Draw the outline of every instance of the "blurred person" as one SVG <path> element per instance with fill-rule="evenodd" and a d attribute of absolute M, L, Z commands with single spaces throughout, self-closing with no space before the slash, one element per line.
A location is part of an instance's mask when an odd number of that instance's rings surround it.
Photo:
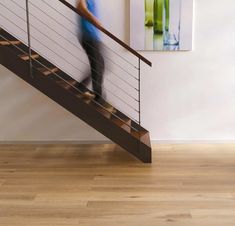
<path fill-rule="evenodd" d="M 81 16 L 79 20 L 80 25 L 81 33 L 79 40 L 88 57 L 89 62 L 90 66 L 90 74 L 87 76 L 80 82 L 82 87 L 81 88 L 85 97 L 92 98 L 101 103 L 103 99 L 102 83 L 103 85 L 103 77 L 105 68 L 104 59 L 102 55 L 101 47 L 102 45 L 101 40 L 101 36 L 100 32 L 98 28 L 102 28 L 101 23 L 98 18 L 98 11 L 97 0 L 77 0 L 77 8 Z M 91 81 L 92 83 L 93 92 L 89 91 L 88 92 L 86 88 Z M 89 20 L 92 22 L 90 24 Z"/>

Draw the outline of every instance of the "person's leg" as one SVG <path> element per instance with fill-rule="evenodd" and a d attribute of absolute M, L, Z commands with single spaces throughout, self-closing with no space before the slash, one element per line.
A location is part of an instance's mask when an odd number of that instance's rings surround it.
<path fill-rule="evenodd" d="M 91 74 L 93 91 L 95 92 L 97 97 L 101 97 L 102 95 L 102 85 L 103 81 L 104 65 L 104 60 L 101 53 L 101 49 L 100 44 L 98 41 L 89 39 L 90 40 L 83 40 L 82 45 L 84 49 L 85 50 L 89 60 L 91 70 Z"/>
<path fill-rule="evenodd" d="M 91 76 L 90 75 L 86 75 L 80 82 L 84 87 L 87 87 L 89 84 L 91 80 Z"/>
<path fill-rule="evenodd" d="M 93 59 L 92 66 L 93 64 L 92 71 L 92 82 L 94 91 L 98 94 L 98 98 L 103 96 L 103 89 L 102 91 L 103 82 L 104 68 L 105 70 L 104 60 L 101 51 L 101 47 L 99 42 L 94 42 L 93 46 L 95 46 L 95 51 L 94 56 L 95 54 L 95 59 Z"/>
<path fill-rule="evenodd" d="M 80 81 L 78 86 L 77 86 L 82 92 L 86 92 L 87 90 L 86 86 L 87 87 L 91 81 L 91 71 L 89 68 L 89 72 L 87 72 L 82 80 Z M 90 42 L 84 38 L 80 42 L 82 46 L 88 57 L 91 53 L 92 54 L 90 46 L 88 42 Z M 89 60 L 89 57 L 88 58 Z"/>
<path fill-rule="evenodd" d="M 82 45 L 86 52 L 88 57 L 91 69 L 92 86 L 95 94 L 95 101 L 99 102 L 106 110 L 107 111 L 114 113 L 115 112 L 115 108 L 111 105 L 107 103 L 103 95 L 102 84 L 103 86 L 103 78 L 105 67 L 104 59 L 102 55 L 101 47 L 101 43 L 97 41 L 93 40 L 85 40 Z"/>

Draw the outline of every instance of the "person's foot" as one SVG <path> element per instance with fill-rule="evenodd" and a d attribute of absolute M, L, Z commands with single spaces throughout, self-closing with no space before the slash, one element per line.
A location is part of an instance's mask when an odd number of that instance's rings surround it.
<path fill-rule="evenodd" d="M 111 113 L 115 113 L 116 111 L 116 109 L 110 104 L 106 102 L 103 104 L 102 103 L 103 108 L 107 111 Z"/>
<path fill-rule="evenodd" d="M 110 104 L 103 99 L 101 98 L 97 98 L 99 99 L 95 98 L 94 100 L 99 103 L 102 107 L 101 108 L 107 112 L 114 113 L 116 112 L 116 109 Z"/>
<path fill-rule="evenodd" d="M 82 95 L 84 98 L 93 99 L 95 98 L 95 94 L 90 91 L 84 91 L 86 92 L 82 93 Z"/>

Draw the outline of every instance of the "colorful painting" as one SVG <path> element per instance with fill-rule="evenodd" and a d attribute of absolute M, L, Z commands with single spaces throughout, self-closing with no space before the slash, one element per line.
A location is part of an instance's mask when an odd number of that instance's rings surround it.
<path fill-rule="evenodd" d="M 193 0 L 130 0 L 130 10 L 131 8 L 130 20 L 131 24 L 130 25 L 130 43 L 133 48 L 137 50 L 153 50 L 160 51 L 164 50 L 169 51 L 192 50 L 192 41 L 193 7 Z"/>

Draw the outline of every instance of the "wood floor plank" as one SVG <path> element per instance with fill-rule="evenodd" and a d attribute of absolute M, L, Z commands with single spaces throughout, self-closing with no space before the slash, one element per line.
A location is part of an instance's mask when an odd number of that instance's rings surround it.
<path fill-rule="evenodd" d="M 0 145 L 0 225 L 9 226 L 104 226 L 190 226 L 235 226 L 235 144 L 211 144 L 183 145 L 179 144 L 153 145 L 153 164 L 145 164 L 141 163 L 122 149 L 112 144 L 98 145 Z"/>

